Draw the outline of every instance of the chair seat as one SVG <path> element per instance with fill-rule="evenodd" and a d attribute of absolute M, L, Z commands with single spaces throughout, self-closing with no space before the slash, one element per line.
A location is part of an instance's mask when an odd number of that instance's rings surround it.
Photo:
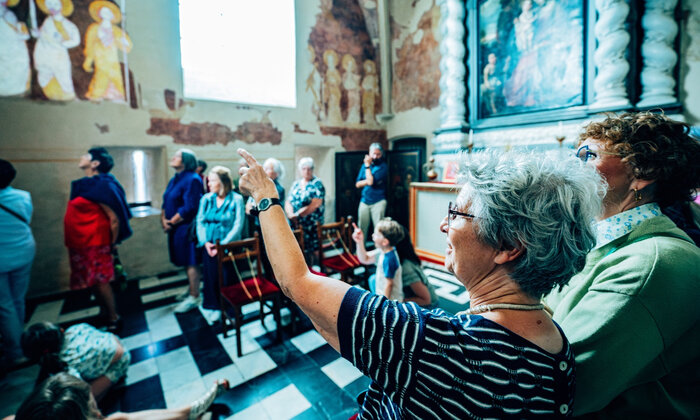
<path fill-rule="evenodd" d="M 256 276 L 244 280 L 235 284 L 221 288 L 221 294 L 233 305 L 239 305 L 251 302 L 243 287 L 243 284 L 254 300 L 264 297 L 271 294 L 277 293 L 282 291 L 275 284 L 261 276 Z M 260 290 L 261 295 L 258 294 L 258 287 Z M 258 286 L 256 288 L 256 282 Z"/>
<path fill-rule="evenodd" d="M 321 266 L 327 267 L 331 269 L 339 272 L 354 269 L 361 266 L 360 262 L 354 255 L 346 253 L 336 255 L 328 258 L 324 258 L 321 262 Z"/>

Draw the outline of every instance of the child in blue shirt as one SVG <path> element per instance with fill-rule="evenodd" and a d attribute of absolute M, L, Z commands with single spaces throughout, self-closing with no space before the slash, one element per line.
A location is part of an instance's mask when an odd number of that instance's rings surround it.
<path fill-rule="evenodd" d="M 364 235 L 361 229 L 353 223 L 354 231 L 352 237 L 357 245 L 357 256 L 361 263 L 367 265 L 376 263 L 377 267 L 376 274 L 370 278 L 370 287 L 371 291 L 397 301 L 402 302 L 404 298 L 402 280 L 402 271 L 395 245 L 404 238 L 404 228 L 398 223 L 390 218 L 383 218 L 377 225 L 372 236 L 376 249 L 367 253 L 364 244 Z"/>

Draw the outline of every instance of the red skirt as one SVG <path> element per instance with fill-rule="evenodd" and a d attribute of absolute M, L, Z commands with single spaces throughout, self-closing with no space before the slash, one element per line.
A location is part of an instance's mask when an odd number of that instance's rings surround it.
<path fill-rule="evenodd" d="M 74 290 L 87 288 L 95 285 L 108 283 L 114 279 L 114 270 L 113 257 L 111 253 L 111 245 L 101 245 L 77 249 L 69 248 L 70 264 L 71 269 L 70 284 L 70 288 Z"/>

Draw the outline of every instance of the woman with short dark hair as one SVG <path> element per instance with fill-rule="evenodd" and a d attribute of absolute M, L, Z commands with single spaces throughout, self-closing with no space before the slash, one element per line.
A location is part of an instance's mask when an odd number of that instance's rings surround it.
<path fill-rule="evenodd" d="M 25 297 L 29 284 L 32 264 L 35 254 L 35 242 L 30 225 L 33 209 L 30 193 L 10 186 L 16 174 L 16 170 L 9 161 L 0 159 L 0 331 L 7 360 L 5 364 L 14 365 L 22 360 L 22 353 L 20 342 L 25 316 Z M 0 364 L 0 369 L 5 368 Z"/>
<path fill-rule="evenodd" d="M 611 418 L 700 418 L 700 369 L 700 322 L 700 248 L 661 211 L 668 204 L 690 200 L 700 182 L 700 143 L 689 136 L 688 125 L 657 114 L 644 112 L 610 116 L 586 126 L 581 134 L 577 157 L 601 174 L 607 185 L 603 213 L 598 217 L 596 247 L 589 253 L 584 270 L 572 278 L 568 286 L 553 292 L 546 301 L 554 309 L 554 317 L 571 340 L 577 359 L 576 405 L 574 414 Z"/>
<path fill-rule="evenodd" d="M 79 159 L 79 167 L 86 176 L 72 182 L 70 197 L 64 219 L 65 244 L 69 251 L 71 272 L 70 285 L 72 290 L 90 288 L 96 296 L 105 316 L 108 329 L 117 330 L 119 318 L 110 282 L 114 280 L 113 248 L 131 235 L 132 231 L 128 222 L 132 215 L 127 202 L 124 190 L 116 178 L 108 172 L 113 168 L 113 160 L 105 148 L 97 147 L 91 149 Z"/>
<path fill-rule="evenodd" d="M 189 284 L 189 291 L 178 298 L 183 300 L 176 308 L 175 312 L 186 312 L 199 306 L 201 299 L 199 289 L 201 275 L 199 265 L 201 261 L 201 254 L 196 248 L 195 239 L 190 234 L 190 224 L 193 223 L 198 210 L 199 202 L 203 194 L 203 188 L 202 179 L 195 171 L 198 165 L 196 156 L 191 150 L 182 148 L 178 150 L 170 160 L 170 166 L 175 169 L 176 173 L 169 183 L 163 195 L 163 210 L 161 214 L 161 224 L 164 232 L 167 233 L 170 259 L 173 264 L 180 267 L 186 267 Z"/>

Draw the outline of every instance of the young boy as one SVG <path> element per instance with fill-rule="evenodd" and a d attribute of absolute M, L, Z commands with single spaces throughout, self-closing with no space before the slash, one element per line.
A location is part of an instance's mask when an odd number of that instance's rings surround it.
<path fill-rule="evenodd" d="M 404 229 L 400 224 L 390 218 L 383 218 L 377 225 L 372 236 L 376 249 L 368 253 L 365 248 L 363 231 L 353 222 L 354 231 L 352 237 L 357 245 L 357 255 L 360 262 L 367 265 L 376 263 L 377 267 L 376 274 L 373 276 L 375 280 L 375 288 L 371 291 L 397 301 L 402 302 L 404 298 L 401 274 L 401 265 L 394 245 L 401 241 L 404 235 Z M 370 289 L 372 289 L 372 278 L 370 278 Z"/>

